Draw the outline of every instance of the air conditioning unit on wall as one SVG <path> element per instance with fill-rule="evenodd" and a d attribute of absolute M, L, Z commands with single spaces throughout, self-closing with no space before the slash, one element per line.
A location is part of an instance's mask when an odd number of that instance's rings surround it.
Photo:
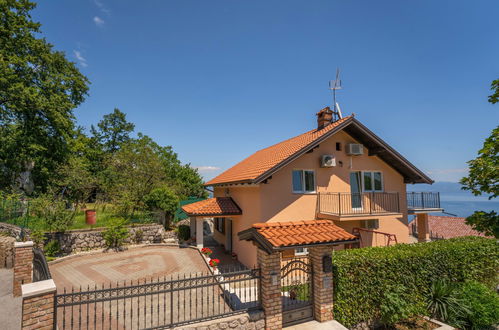
<path fill-rule="evenodd" d="M 347 149 L 347 154 L 350 155 L 363 155 L 363 145 L 361 144 L 349 143 Z"/>
<path fill-rule="evenodd" d="M 332 167 L 336 166 L 336 161 L 334 156 L 332 155 L 322 155 L 321 158 L 321 167 Z"/>

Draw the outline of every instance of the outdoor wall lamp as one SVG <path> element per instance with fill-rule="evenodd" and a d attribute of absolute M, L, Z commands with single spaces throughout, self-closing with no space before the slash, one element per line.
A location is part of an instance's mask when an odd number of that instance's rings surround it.
<path fill-rule="evenodd" d="M 323 256 L 322 261 L 323 265 L 323 272 L 328 273 L 332 273 L 332 258 L 330 254 Z"/>

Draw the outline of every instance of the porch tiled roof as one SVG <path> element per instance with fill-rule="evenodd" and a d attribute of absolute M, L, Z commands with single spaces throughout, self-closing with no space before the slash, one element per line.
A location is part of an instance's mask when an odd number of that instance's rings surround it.
<path fill-rule="evenodd" d="M 328 125 L 322 129 L 315 129 L 258 151 L 253 154 L 206 183 L 206 186 L 219 184 L 241 182 L 249 182 L 257 178 L 261 175 L 272 169 L 298 152 L 313 143 L 320 138 L 343 123 L 353 118 L 353 116 L 349 116 Z"/>
<path fill-rule="evenodd" d="M 228 197 L 215 197 L 182 206 L 182 210 L 189 216 L 215 216 L 234 215 L 238 215 L 242 214 L 242 211 L 232 198 Z"/>
<path fill-rule="evenodd" d="M 252 227 L 270 243 L 275 247 L 281 247 L 307 245 L 321 243 L 332 243 L 340 241 L 346 241 L 358 239 L 357 237 L 349 233 L 343 229 L 335 225 L 332 221 L 326 220 L 310 220 L 306 221 L 286 222 L 256 223 Z"/>
<path fill-rule="evenodd" d="M 485 237 L 486 235 L 471 228 L 473 227 L 466 224 L 465 218 L 461 217 L 441 216 L 429 215 L 428 219 L 431 238 L 440 238 L 447 239 L 456 237 L 469 236 L 480 236 Z M 413 226 L 411 226 L 412 222 L 409 226 L 411 231 L 412 231 Z M 413 223 L 417 224 L 417 219 L 415 219 Z"/>

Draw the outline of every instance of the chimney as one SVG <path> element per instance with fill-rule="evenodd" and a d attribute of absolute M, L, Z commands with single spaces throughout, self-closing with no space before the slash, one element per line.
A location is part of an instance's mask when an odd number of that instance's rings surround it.
<path fill-rule="evenodd" d="M 329 107 L 325 107 L 316 114 L 317 115 L 317 119 L 318 129 L 319 130 L 325 127 L 331 123 L 332 122 L 332 118 L 333 112 Z"/>

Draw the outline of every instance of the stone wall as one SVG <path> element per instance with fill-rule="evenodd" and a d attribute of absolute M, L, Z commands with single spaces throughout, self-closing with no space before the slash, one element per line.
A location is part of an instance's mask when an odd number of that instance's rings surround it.
<path fill-rule="evenodd" d="M 22 228 L 15 225 L 10 224 L 6 223 L 0 222 L 0 232 L 3 232 L 8 234 L 8 235 L 13 237 L 17 239 L 16 240 L 20 241 L 21 239 L 21 234 Z M 29 234 L 29 230 L 25 230 L 27 234 Z"/>
<path fill-rule="evenodd" d="M 90 230 L 86 229 L 82 230 L 72 230 L 61 233 L 48 234 L 48 240 L 55 239 L 59 241 L 61 250 L 64 254 L 68 254 L 100 248 L 105 248 L 105 242 L 102 236 L 102 232 L 106 230 L 106 228 L 96 228 Z M 176 232 L 170 231 L 165 231 L 163 226 L 158 224 L 152 224 L 150 225 L 140 225 L 128 227 L 130 233 L 129 238 L 125 239 L 125 244 L 141 244 L 164 243 L 178 244 Z"/>
<path fill-rule="evenodd" d="M 0 268 L 11 268 L 13 267 L 14 257 L 14 244 L 16 240 L 14 237 L 6 236 L 0 236 Z"/>
<path fill-rule="evenodd" d="M 210 330 L 227 329 L 250 330 L 256 330 L 265 329 L 265 322 L 264 315 L 263 311 L 255 311 L 247 313 L 213 320 L 212 320 L 188 325 L 174 328 L 176 330 Z"/>

